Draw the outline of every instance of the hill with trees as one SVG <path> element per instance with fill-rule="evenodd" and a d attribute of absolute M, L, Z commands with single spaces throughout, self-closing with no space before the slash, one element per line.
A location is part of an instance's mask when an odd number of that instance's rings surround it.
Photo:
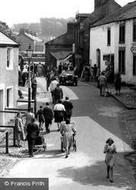
<path fill-rule="evenodd" d="M 68 22 L 73 20 L 73 18 L 64 19 L 62 18 L 41 18 L 39 23 L 27 23 L 15 24 L 12 29 L 13 31 L 19 33 L 21 29 L 22 30 L 26 30 L 25 31 L 34 35 L 40 36 L 43 40 L 47 41 L 53 38 L 55 38 L 61 35 L 67 31 L 67 24 Z"/>

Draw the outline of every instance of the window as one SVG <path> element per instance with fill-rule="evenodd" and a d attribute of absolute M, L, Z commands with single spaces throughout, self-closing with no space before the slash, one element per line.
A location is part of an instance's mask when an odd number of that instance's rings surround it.
<path fill-rule="evenodd" d="M 11 48 L 7 48 L 7 68 L 8 68 L 12 69 L 13 67 L 13 49 Z"/>
<path fill-rule="evenodd" d="M 121 22 L 123 23 L 120 23 L 119 28 L 119 42 L 120 44 L 124 44 L 125 42 L 125 22 Z"/>
<path fill-rule="evenodd" d="M 125 48 L 120 48 L 119 51 L 119 71 L 121 74 L 125 74 Z"/>
<path fill-rule="evenodd" d="M 134 55 L 133 56 L 133 75 L 136 75 L 136 54 Z"/>
<path fill-rule="evenodd" d="M 136 19 L 134 19 L 133 22 L 133 42 L 136 42 Z"/>
<path fill-rule="evenodd" d="M 107 46 L 110 46 L 111 44 L 111 29 L 109 27 L 107 30 Z"/>
<path fill-rule="evenodd" d="M 8 88 L 7 91 L 7 107 L 11 107 L 12 105 L 12 88 Z"/>

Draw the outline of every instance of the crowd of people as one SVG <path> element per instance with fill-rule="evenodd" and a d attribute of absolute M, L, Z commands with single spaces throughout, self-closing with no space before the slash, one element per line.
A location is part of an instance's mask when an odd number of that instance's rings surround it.
<path fill-rule="evenodd" d="M 27 140 L 28 142 L 28 148 L 29 156 L 32 157 L 33 155 L 33 150 L 35 146 L 38 137 L 42 144 L 43 141 L 43 136 L 40 135 L 42 131 L 44 135 L 46 135 L 51 132 L 51 128 L 52 122 L 56 123 L 57 131 L 59 131 L 61 135 L 61 140 L 63 140 L 63 147 L 61 147 L 62 152 L 66 152 L 66 156 L 65 157 L 67 158 L 70 152 L 70 148 L 72 144 L 73 136 L 72 134 L 76 135 L 75 123 L 71 120 L 73 105 L 68 96 L 67 95 L 63 101 L 63 91 L 59 84 L 59 83 L 56 78 L 53 78 L 52 82 L 50 84 L 50 90 L 52 97 L 52 103 L 46 102 L 44 106 L 40 104 L 40 106 L 36 114 L 35 116 L 33 112 L 33 108 L 32 108 L 26 113 L 22 115 L 21 113 L 17 113 L 15 120 L 15 134 L 16 145 L 17 147 L 21 147 L 21 140 Z M 23 118 L 25 118 L 25 123 L 23 122 Z"/>

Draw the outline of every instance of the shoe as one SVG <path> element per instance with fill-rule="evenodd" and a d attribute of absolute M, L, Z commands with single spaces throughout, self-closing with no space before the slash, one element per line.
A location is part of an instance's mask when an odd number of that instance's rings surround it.
<path fill-rule="evenodd" d="M 113 180 L 108 180 L 112 183 L 113 183 Z"/>
<path fill-rule="evenodd" d="M 65 158 L 68 158 L 68 155 L 66 155 Z"/>
<path fill-rule="evenodd" d="M 106 176 L 107 179 L 109 179 L 109 176 Z"/>

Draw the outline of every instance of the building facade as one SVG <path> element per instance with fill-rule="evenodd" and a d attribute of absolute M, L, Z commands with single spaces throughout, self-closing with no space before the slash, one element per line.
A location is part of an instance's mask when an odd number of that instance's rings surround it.
<path fill-rule="evenodd" d="M 135 11 L 136 7 L 136 2 L 132 2 L 123 7 L 115 14 L 96 23 L 91 27 L 90 32 L 90 58 L 92 65 L 97 64 L 101 71 L 105 70 L 106 66 L 107 68 L 107 63 L 111 63 L 114 73 L 114 74 L 119 72 L 121 73 L 121 77 L 123 82 L 131 84 L 135 84 L 136 82 L 136 15 Z"/>
<path fill-rule="evenodd" d="M 18 44 L 11 39 L 7 36 L 4 33 L 0 32 L 0 110 L 2 111 L 6 109 L 4 108 L 14 108 L 17 106 L 18 92 L 18 58 L 19 48 Z M 0 124 L 5 124 L 11 119 L 13 119 L 13 115 L 12 114 L 0 113 Z"/>
<path fill-rule="evenodd" d="M 44 41 L 37 37 L 32 35 L 25 32 L 22 32 L 18 34 L 18 41 L 20 44 L 20 51 L 26 51 L 28 48 L 30 44 L 32 49 L 32 50 L 36 52 L 44 52 Z"/>

